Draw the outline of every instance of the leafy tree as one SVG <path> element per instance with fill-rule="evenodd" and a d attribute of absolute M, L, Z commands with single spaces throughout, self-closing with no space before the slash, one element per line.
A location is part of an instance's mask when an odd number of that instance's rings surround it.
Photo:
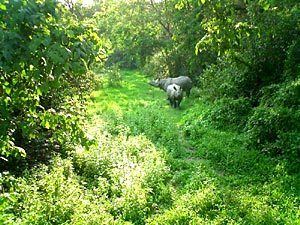
<path fill-rule="evenodd" d="M 69 142 L 82 142 L 83 134 L 79 126 L 79 111 L 85 95 L 92 90 L 93 75 L 88 72 L 93 62 L 104 55 L 100 51 L 103 45 L 92 24 L 86 24 L 80 21 L 61 4 L 54 0 L 29 1 L 21 0 L 19 1 L 5 1 L 0 4 L 0 39 L 0 121 L 1 125 L 0 138 L 0 149 L 1 161 L 10 161 L 0 165 L 7 166 L 17 158 L 27 155 L 28 161 L 46 160 L 53 151 L 59 151 Z"/>
<path fill-rule="evenodd" d="M 110 0 L 106 1 L 101 1 L 93 7 L 99 9 L 93 15 L 96 19 L 98 24 L 99 32 L 104 35 L 104 37 L 110 41 L 111 45 L 111 51 L 108 57 L 107 65 L 111 65 L 117 62 L 121 67 L 134 68 L 143 66 L 147 58 L 148 57 L 153 54 L 154 49 L 159 45 L 157 38 L 159 31 L 155 17 L 152 12 L 149 3 L 146 1 L 139 1 L 135 0 L 129 1 L 121 1 Z"/>

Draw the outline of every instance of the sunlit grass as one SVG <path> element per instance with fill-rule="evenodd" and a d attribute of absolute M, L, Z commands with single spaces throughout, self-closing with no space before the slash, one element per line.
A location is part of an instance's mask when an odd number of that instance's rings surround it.
<path fill-rule="evenodd" d="M 120 87 L 111 87 L 107 86 L 94 92 L 88 110 L 91 116 L 104 119 L 105 126 L 100 132 L 107 131 L 115 135 L 144 137 L 152 143 L 164 155 L 169 170 L 168 179 L 164 180 L 166 200 L 159 200 L 161 205 L 156 206 L 158 212 L 152 212 L 143 224 L 242 224 L 296 224 L 299 219 L 297 203 L 300 200 L 296 190 L 299 186 L 296 181 L 297 177 L 286 173 L 285 162 L 272 159 L 253 149 L 246 149 L 243 144 L 246 140 L 246 135 L 234 132 L 217 130 L 206 124 L 196 123 L 203 119 L 200 112 L 206 111 L 209 106 L 193 97 L 184 99 L 179 110 L 171 108 L 166 99 L 166 94 L 161 90 L 148 85 L 148 78 L 138 71 L 122 71 L 123 80 Z M 131 182 L 129 177 L 124 184 L 128 188 L 133 192 L 141 189 L 140 184 Z M 142 195 L 139 203 L 137 198 L 135 203 L 147 206 L 146 196 Z M 129 157 L 126 162 L 128 169 L 132 163 Z M 140 141 L 141 139 L 132 138 L 131 141 Z M 190 129 L 187 124 L 191 124 Z"/>
<path fill-rule="evenodd" d="M 102 88 L 93 92 L 91 96 L 91 100 L 92 100 L 89 104 L 88 111 L 90 115 L 97 114 L 101 114 L 107 112 L 113 112 L 121 115 L 125 112 L 138 110 L 139 107 L 143 108 L 152 105 L 156 105 L 160 108 L 164 109 L 164 112 L 168 114 L 171 118 L 176 117 L 178 123 L 180 118 L 191 103 L 191 99 L 185 98 L 182 102 L 180 110 L 171 108 L 166 98 L 167 98 L 166 93 L 159 89 L 151 86 L 148 83 L 150 80 L 138 71 L 122 71 L 122 75 L 123 79 L 121 86 L 113 87 L 106 85 Z"/>

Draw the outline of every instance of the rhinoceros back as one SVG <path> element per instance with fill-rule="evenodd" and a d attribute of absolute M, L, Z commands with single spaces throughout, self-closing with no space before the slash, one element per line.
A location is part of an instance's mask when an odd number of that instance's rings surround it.
<path fill-rule="evenodd" d="M 171 78 L 170 84 L 171 83 L 173 83 L 178 85 L 185 91 L 190 91 L 190 90 L 192 87 L 193 86 L 192 81 L 189 77 L 185 76 L 181 76 L 176 78 Z"/>
<path fill-rule="evenodd" d="M 185 76 L 181 76 L 176 78 L 171 78 L 161 79 L 158 84 L 159 87 L 165 91 L 167 91 L 167 87 L 172 84 L 176 84 L 180 86 L 185 92 L 189 93 L 193 85 L 192 81 L 189 77 Z"/>

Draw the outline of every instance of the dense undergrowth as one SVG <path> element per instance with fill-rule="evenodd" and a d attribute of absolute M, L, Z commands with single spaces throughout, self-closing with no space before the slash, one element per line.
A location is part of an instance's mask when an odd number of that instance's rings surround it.
<path fill-rule="evenodd" d="M 145 224 L 154 225 L 168 224 L 172 225 L 197 224 L 296 224 L 300 223 L 299 212 L 299 174 L 289 172 L 288 160 L 271 157 L 247 146 L 247 134 L 235 131 L 217 129 L 211 125 L 207 116 L 210 106 L 199 100 L 195 101 L 197 92 L 195 89 L 191 98 L 183 100 L 181 109 L 175 110 L 169 107 L 163 92 L 148 85 L 145 77 L 137 71 L 121 71 L 122 79 L 118 87 L 108 86 L 109 82 L 103 81 L 104 87 L 94 92 L 89 103 L 85 129 L 92 144 L 89 148 L 74 145 L 67 158 L 55 157 L 49 165 L 41 165 L 23 172 L 23 176 L 18 178 L 3 173 L 0 179 L 2 191 L 0 202 L 0 223 L 7 224 Z"/>

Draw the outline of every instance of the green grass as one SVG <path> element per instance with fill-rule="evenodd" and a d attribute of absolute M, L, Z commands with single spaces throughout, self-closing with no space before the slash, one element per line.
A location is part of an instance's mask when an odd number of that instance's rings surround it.
<path fill-rule="evenodd" d="M 254 149 L 247 149 L 244 144 L 248 137 L 244 134 L 228 130 L 222 131 L 214 128 L 204 120 L 202 115 L 207 112 L 209 106 L 193 95 L 189 99 L 185 98 L 180 109 L 172 109 L 166 100 L 166 94 L 161 90 L 148 85 L 148 78 L 138 71 L 121 71 L 123 79 L 121 86 L 112 86 L 104 85 L 93 93 L 89 102 L 86 124 L 87 135 L 93 140 L 93 144 L 87 150 L 80 146 L 72 146 L 73 150 L 67 159 L 55 158 L 51 164 L 38 167 L 24 173 L 24 176 L 17 179 L 4 175 L 0 179 L 0 184 L 4 183 L 10 191 L 0 196 L 0 224 L 65 224 L 80 225 L 84 224 L 165 225 L 238 224 L 300 224 L 299 173 L 289 174 L 287 161 L 267 156 Z"/>
<path fill-rule="evenodd" d="M 164 181 L 166 186 L 172 190 L 172 201 L 147 220 L 149 224 L 231 224 L 299 224 L 299 175 L 288 175 L 286 167 L 286 162 L 268 157 L 255 150 L 243 147 L 247 136 L 233 132 L 225 132 L 200 124 L 193 127 L 192 135 L 186 135 L 186 121 L 191 120 L 197 120 L 192 114 L 193 110 L 203 111 L 207 110 L 207 106 L 199 100 L 191 98 L 183 100 L 181 110 L 171 109 L 166 100 L 166 94 L 162 91 L 148 85 L 148 79 L 137 71 L 125 71 L 122 75 L 124 79 L 121 88 L 107 87 L 94 92 L 89 110 L 92 116 L 97 114 L 106 119 L 108 124 L 121 125 L 129 128 L 129 135 L 144 135 L 165 154 L 167 164 L 170 169 L 168 178 Z M 117 114 L 117 117 L 112 117 L 111 114 Z"/>
<path fill-rule="evenodd" d="M 92 101 L 90 105 L 88 110 L 91 115 L 100 114 L 105 111 L 112 111 L 118 114 L 124 114 L 124 112 L 132 111 L 136 111 L 139 107 L 146 107 L 150 105 L 155 105 L 159 108 L 164 109 L 164 113 L 173 118 L 176 117 L 178 120 L 184 112 L 189 106 L 191 103 L 189 99 L 184 100 L 181 105 L 181 109 L 177 110 L 170 108 L 168 103 L 166 99 L 167 98 L 166 94 L 162 91 L 156 88 L 149 85 L 148 82 L 151 80 L 138 71 L 122 71 L 122 77 L 123 79 L 120 87 L 111 87 L 107 85 L 100 89 L 94 92 L 91 97 Z"/>

